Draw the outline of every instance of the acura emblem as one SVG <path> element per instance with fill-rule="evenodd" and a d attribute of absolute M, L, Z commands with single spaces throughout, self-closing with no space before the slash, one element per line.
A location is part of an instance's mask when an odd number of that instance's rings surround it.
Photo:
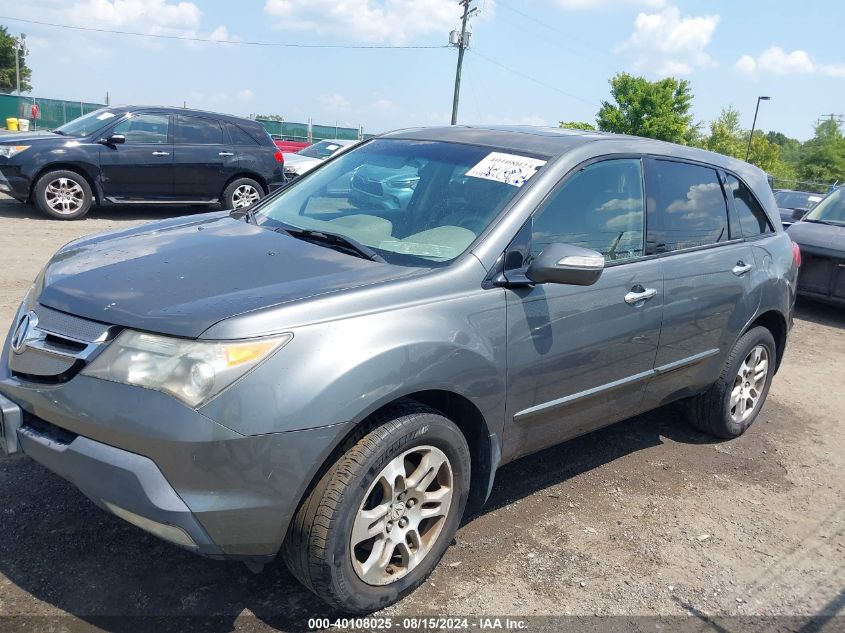
<path fill-rule="evenodd" d="M 37 325 L 38 319 L 35 313 L 30 311 L 21 318 L 11 338 L 11 348 L 15 353 L 19 354 L 23 352 L 27 345 L 28 340 L 33 337 L 31 335 Z"/>

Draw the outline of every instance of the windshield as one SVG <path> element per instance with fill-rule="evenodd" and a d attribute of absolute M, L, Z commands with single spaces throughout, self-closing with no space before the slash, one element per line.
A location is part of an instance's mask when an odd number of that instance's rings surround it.
<path fill-rule="evenodd" d="M 531 165 L 519 179 L 507 185 L 508 175 L 497 174 L 491 163 L 492 149 L 459 144 L 422 141 L 378 139 L 351 150 L 297 180 L 257 212 L 257 221 L 270 228 L 289 227 L 341 234 L 373 249 L 388 262 L 402 265 L 425 266 L 452 260 L 461 255 L 514 196 L 522 185 L 545 161 L 522 157 L 509 157 Z"/>
<path fill-rule="evenodd" d="M 111 110 L 107 108 L 103 108 L 90 113 L 75 119 L 53 130 L 66 136 L 79 137 L 88 136 L 106 125 L 116 117 L 123 113 Z"/>
<path fill-rule="evenodd" d="M 839 188 L 824 199 L 805 217 L 806 220 L 828 222 L 838 224 L 845 225 L 845 192 L 845 188 Z"/>
<path fill-rule="evenodd" d="M 312 158 L 324 159 L 329 157 L 339 150 L 343 145 L 333 141 L 322 141 L 302 149 L 297 153 L 300 155 Z"/>
<path fill-rule="evenodd" d="M 779 207 L 790 209 L 809 209 L 820 200 L 823 196 L 815 194 L 802 192 L 788 191 L 780 191 L 775 193 L 776 200 Z"/>

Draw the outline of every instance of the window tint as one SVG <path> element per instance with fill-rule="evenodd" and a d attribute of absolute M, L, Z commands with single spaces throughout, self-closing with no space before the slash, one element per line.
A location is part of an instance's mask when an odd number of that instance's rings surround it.
<path fill-rule="evenodd" d="M 647 253 L 657 253 L 678 250 L 727 241 L 729 237 L 726 201 L 717 173 L 714 169 L 690 164 L 660 160 L 649 160 L 647 170 L 648 206 L 648 222 Z"/>
<path fill-rule="evenodd" d="M 237 125 L 227 122 L 223 122 L 228 131 L 229 137 L 233 145 L 257 145 L 257 142 L 247 133 Z"/>
<path fill-rule="evenodd" d="M 177 124 L 175 140 L 176 144 L 223 144 L 222 131 L 219 122 L 215 120 L 191 116 L 179 115 L 177 118 Z"/>
<path fill-rule="evenodd" d="M 138 114 L 123 121 L 114 127 L 111 134 L 123 134 L 126 138 L 126 144 L 164 144 L 168 142 L 169 115 L 163 114 Z"/>
<path fill-rule="evenodd" d="M 535 256 L 551 243 L 564 243 L 592 249 L 602 253 L 608 261 L 629 259 L 643 255 L 644 205 L 641 162 L 637 158 L 605 161 L 590 165 L 568 179 L 547 201 L 534 219 L 531 251 Z"/>
<path fill-rule="evenodd" d="M 734 176 L 728 174 L 726 185 L 727 194 L 733 199 L 733 211 L 737 216 L 744 237 L 752 237 L 767 233 L 771 233 L 772 229 L 764 211 L 747 187 Z"/>

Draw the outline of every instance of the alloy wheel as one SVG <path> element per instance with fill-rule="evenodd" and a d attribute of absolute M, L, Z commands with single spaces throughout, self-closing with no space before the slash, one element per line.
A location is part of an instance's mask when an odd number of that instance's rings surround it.
<path fill-rule="evenodd" d="M 232 200 L 234 209 L 243 208 L 247 207 L 256 202 L 260 199 L 260 195 L 258 191 L 253 185 L 243 184 L 236 188 L 233 194 Z"/>
<path fill-rule="evenodd" d="M 751 416 L 761 401 L 769 369 L 769 353 L 765 346 L 757 345 L 748 354 L 740 367 L 732 388 L 730 400 L 730 417 L 736 423 L 743 423 Z"/>
<path fill-rule="evenodd" d="M 84 205 L 85 199 L 85 194 L 80 184 L 69 178 L 62 177 L 54 180 L 49 183 L 45 190 L 45 196 L 46 204 L 56 213 L 62 215 L 70 215 L 76 213 Z"/>

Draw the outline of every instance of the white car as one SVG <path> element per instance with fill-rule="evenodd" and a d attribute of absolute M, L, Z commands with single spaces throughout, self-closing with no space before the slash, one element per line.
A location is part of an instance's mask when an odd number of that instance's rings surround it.
<path fill-rule="evenodd" d="M 303 175 L 331 156 L 349 149 L 358 143 L 359 140 L 327 139 L 308 146 L 296 153 L 284 155 L 286 177 L 290 179 Z"/>

